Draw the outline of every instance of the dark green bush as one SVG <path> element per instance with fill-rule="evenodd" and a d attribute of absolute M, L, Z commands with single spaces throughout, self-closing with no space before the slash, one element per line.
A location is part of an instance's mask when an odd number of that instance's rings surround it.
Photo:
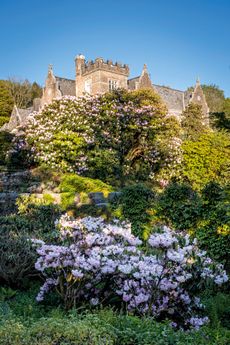
<path fill-rule="evenodd" d="M 230 213 L 228 195 L 224 188 L 215 182 L 211 182 L 205 186 L 200 195 L 189 186 L 184 184 L 174 183 L 168 186 L 159 198 L 157 206 L 159 216 L 167 223 L 174 228 L 180 230 L 187 230 L 198 239 L 200 247 L 207 251 L 210 256 L 214 259 L 225 264 L 226 269 L 230 269 Z"/>
<path fill-rule="evenodd" d="M 211 326 L 215 328 L 218 324 L 229 329 L 230 329 L 230 294 L 220 292 L 215 295 L 205 299 L 204 303 L 205 303 L 207 314 L 208 315 L 210 320 Z"/>
<path fill-rule="evenodd" d="M 12 141 L 14 136 L 11 134 L 7 132 L 0 131 L 0 165 L 5 166 L 6 166 L 7 162 L 7 153 L 9 149 L 10 149 L 12 145 Z M 0 126 L 1 128 L 1 124 Z"/>
<path fill-rule="evenodd" d="M 186 332 L 180 331 L 174 331 L 172 327 L 167 323 L 156 322 L 152 318 L 132 316 L 127 314 L 116 313 L 110 309 L 101 309 L 93 312 L 84 310 L 73 310 L 66 312 L 59 307 L 53 305 L 41 304 L 36 303 L 35 298 L 38 288 L 35 284 L 32 289 L 23 292 L 19 291 L 11 298 L 4 301 L 0 299 L 0 345 L 101 345 L 191 345 L 229 345 L 229 341 L 230 331 L 225 328 L 220 326 L 220 321 L 229 314 L 222 312 L 224 305 L 224 299 L 221 303 L 221 307 L 218 306 L 221 296 L 218 296 L 214 303 L 219 312 L 212 317 L 211 309 L 208 305 L 208 311 L 211 321 L 211 327 L 204 327 L 197 331 Z M 57 298 L 54 302 L 58 305 Z"/>
<path fill-rule="evenodd" d="M 5 123 L 9 122 L 9 117 L 7 116 L 0 116 L 0 129 Z"/>
<path fill-rule="evenodd" d="M 134 234 L 141 237 L 145 236 L 145 232 L 148 231 L 148 225 L 150 224 L 151 218 L 149 211 L 153 205 L 154 199 L 154 193 L 150 189 L 145 186 L 141 184 L 129 186 L 123 189 L 120 196 L 114 202 L 112 206 L 113 212 L 114 215 L 119 217 L 123 219 L 126 219 L 131 222 L 132 226 L 132 230 Z"/>
<path fill-rule="evenodd" d="M 214 181 L 208 183 L 201 192 L 202 197 L 204 201 L 205 202 L 209 205 L 214 205 L 220 202 L 225 200 L 227 196 L 225 191 L 224 188 Z"/>
<path fill-rule="evenodd" d="M 230 271 L 230 206 L 228 196 L 226 190 L 218 184 L 214 182 L 210 182 L 202 191 L 201 194 L 203 203 L 202 210 L 202 220 L 196 230 L 195 235 L 198 239 L 201 247 L 208 251 L 209 255 L 213 258 L 224 263 L 226 268 Z"/>
<path fill-rule="evenodd" d="M 25 284 L 31 276 L 35 274 L 35 270 L 34 266 L 36 259 L 36 254 L 31 244 L 28 240 L 28 233 L 21 231 L 20 232 L 12 230 L 7 231 L 3 225 L 0 230 L 0 281 L 8 286 L 19 287 Z"/>
<path fill-rule="evenodd" d="M 19 318 L 10 318 L 0 325 L 0 345 L 28 345 L 32 344 L 39 345 L 119 345 L 192 345 L 229 345 L 229 340 L 230 332 L 223 328 L 212 329 L 206 327 L 197 332 L 184 333 L 181 331 L 175 332 L 169 325 L 155 322 L 152 319 L 121 315 L 116 314 L 108 310 L 103 310 L 93 314 L 88 313 L 84 315 L 76 315 L 76 313 L 70 314 L 69 316 L 58 313 L 50 317 L 46 316 L 35 321 L 26 322 Z"/>
<path fill-rule="evenodd" d="M 52 240 L 56 237 L 55 221 L 60 215 L 60 210 L 58 206 L 51 204 L 46 205 L 42 204 L 20 203 L 20 214 L 14 214 L 0 217 L 0 280 L 9 286 L 13 286 L 22 287 L 27 284 L 29 278 L 35 275 L 34 265 L 36 260 L 36 254 L 34 249 L 28 239 L 31 238 L 37 238 L 47 240 L 47 241 Z"/>
<path fill-rule="evenodd" d="M 41 199 L 38 198 L 32 195 L 28 196 L 17 198 L 17 203 L 19 215 L 9 216 L 7 220 L 9 226 L 20 227 L 23 221 L 24 223 L 23 229 L 32 235 L 34 234 L 40 238 L 44 239 L 48 239 L 52 237 L 52 233 L 55 228 L 55 221 L 60 217 L 61 213 L 60 207 L 53 203 L 52 196 L 46 195 Z"/>
<path fill-rule="evenodd" d="M 189 185 L 176 183 L 171 183 L 165 190 L 159 198 L 157 207 L 159 216 L 171 226 L 176 229 L 181 230 L 195 229 L 201 217 L 202 207 L 202 202 L 199 196 Z"/>

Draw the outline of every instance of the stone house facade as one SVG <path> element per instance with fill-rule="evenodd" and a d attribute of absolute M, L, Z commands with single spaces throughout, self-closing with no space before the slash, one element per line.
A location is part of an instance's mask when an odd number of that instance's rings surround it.
<path fill-rule="evenodd" d="M 14 108 L 9 123 L 4 126 L 4 129 L 12 131 L 18 126 L 23 125 L 29 115 L 33 111 L 37 111 L 42 108 L 45 104 L 49 104 L 54 98 L 58 98 L 66 95 L 79 97 L 86 93 L 94 95 L 111 91 L 118 88 L 123 88 L 129 90 L 136 90 L 144 88 L 152 88 L 162 99 L 168 109 L 168 114 L 176 116 L 180 121 L 182 113 L 187 105 L 191 102 L 201 105 L 204 116 L 204 122 L 208 123 L 208 119 L 209 109 L 202 88 L 198 80 L 192 92 L 178 90 L 167 87 L 153 84 L 145 64 L 140 75 L 129 80 L 129 68 L 127 64 L 114 63 L 110 60 L 105 61 L 101 58 L 97 58 L 93 61 L 86 61 L 84 56 L 80 54 L 75 58 L 75 80 L 63 78 L 54 75 L 52 66 L 49 67 L 47 76 L 43 90 L 43 94 L 41 99 L 35 99 L 33 108 L 27 109 L 20 109 Z"/>

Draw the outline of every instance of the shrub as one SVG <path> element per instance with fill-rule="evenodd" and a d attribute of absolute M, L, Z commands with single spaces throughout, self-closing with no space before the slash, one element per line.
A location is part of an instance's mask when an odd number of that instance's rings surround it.
<path fill-rule="evenodd" d="M 186 184 L 173 183 L 169 185 L 159 197 L 157 207 L 159 216 L 165 221 L 176 229 L 182 230 L 185 229 L 187 230 L 196 228 L 197 225 L 201 217 L 202 205 L 201 199 L 197 193 L 190 186 Z"/>
<path fill-rule="evenodd" d="M 149 237 L 147 248 L 143 251 L 137 248 L 142 242 L 131 234 L 130 224 L 107 224 L 100 218 L 85 218 L 77 220 L 71 220 L 64 216 L 59 220 L 61 245 L 50 245 L 34 240 L 34 244 L 38 246 L 37 252 L 39 256 L 35 268 L 45 274 L 46 280 L 37 297 L 37 301 L 42 301 L 49 290 L 55 288 L 63 299 L 66 308 L 80 305 L 84 301 L 89 301 L 93 306 L 102 303 L 114 303 L 118 306 L 123 303 L 129 310 L 139 314 L 151 315 L 160 320 L 167 318 L 171 319 L 175 325 L 182 325 L 187 328 L 192 327 L 197 328 L 208 321 L 207 317 L 202 318 L 195 314 L 202 308 L 198 297 L 193 296 L 202 289 L 206 280 L 220 285 L 228 279 L 221 265 L 215 265 L 210 258 L 206 257 L 204 252 L 199 251 L 195 244 L 191 242 L 188 236 L 177 235 L 165 226 L 160 233 L 153 234 Z"/>
<path fill-rule="evenodd" d="M 188 332 L 176 331 L 167 323 L 156 322 L 153 318 L 147 317 L 139 317 L 115 312 L 111 309 L 101 309 L 93 312 L 89 310 L 81 312 L 75 309 L 65 314 L 61 308 L 43 304 L 37 304 L 34 299 L 36 287 L 31 290 L 19 292 L 12 298 L 0 303 L 0 345 L 29 345 L 33 344 L 40 345 L 60 344 L 71 345 L 107 345 L 172 345 L 192 345 L 196 344 L 203 345 L 228 345 L 230 332 L 226 329 L 219 326 L 219 319 L 215 324 L 211 323 L 211 328 L 204 327 L 199 331 L 192 331 Z M 210 316 L 209 309 L 208 305 L 208 312 Z"/>
<path fill-rule="evenodd" d="M 0 280 L 1 282 L 13 287 L 15 286 L 18 287 L 23 286 L 29 278 L 36 273 L 34 267 L 36 259 L 36 253 L 32 247 L 30 241 L 28 241 L 28 234 L 24 232 L 19 233 L 11 230 L 7 231 L 3 225 L 0 230 Z"/>
<path fill-rule="evenodd" d="M 7 132 L 0 131 L 0 165 L 6 165 L 7 163 L 7 153 L 10 149 L 12 145 L 13 135 Z M 1 128 L 1 124 L 0 126 Z"/>
<path fill-rule="evenodd" d="M 182 143 L 183 158 L 181 168 L 181 174 L 183 179 L 191 184 L 194 189 L 199 190 L 203 189 L 205 185 L 212 181 L 225 185 L 229 182 L 229 167 L 230 163 L 229 159 L 230 153 L 230 142 L 229 135 L 223 132 L 209 132 L 202 135 L 195 141 L 190 140 Z"/>
<path fill-rule="evenodd" d="M 106 197 L 113 189 L 111 186 L 97 179 L 93 179 L 79 176 L 75 174 L 66 174 L 61 177 L 61 182 L 59 186 L 61 192 L 61 197 L 62 209 L 67 210 L 75 207 L 76 202 L 75 201 L 76 194 L 79 194 L 79 200 L 81 203 L 85 203 L 85 201 L 89 202 L 88 193 L 93 192 L 102 192 Z"/>
<path fill-rule="evenodd" d="M 192 345 L 196 344 L 203 345 L 228 345 L 230 332 L 223 328 L 210 329 L 212 328 L 204 328 L 200 331 L 186 332 L 181 331 L 175 332 L 169 325 L 155 322 L 150 318 L 140 318 L 133 316 L 120 315 L 112 312 L 113 311 L 103 311 L 96 313 L 87 313 L 86 315 L 54 316 L 47 317 L 31 322 L 25 323 L 19 319 L 9 319 L 4 324 L 0 324 L 0 345 L 31 345 L 32 343 L 38 345 L 52 345 L 56 344 L 65 345 L 141 345 Z"/>
<path fill-rule="evenodd" d="M 216 325 L 220 324 L 224 327 L 230 329 L 230 295 L 228 294 L 219 292 L 215 295 L 205 299 L 204 302 L 205 300 L 206 309 L 210 319 L 210 323 L 212 327 L 216 328 Z"/>
<path fill-rule="evenodd" d="M 82 192 L 86 193 L 95 192 L 101 192 L 105 194 L 106 195 L 114 189 L 109 185 L 97 179 L 93 179 L 79 176 L 75 174 L 66 174 L 61 178 L 61 182 L 59 187 L 62 192 L 76 193 L 80 193 Z"/>
<path fill-rule="evenodd" d="M 4 124 L 9 122 L 9 117 L 5 116 L 0 116 L 0 129 Z"/>
<path fill-rule="evenodd" d="M 52 196 L 48 195 L 44 195 L 43 198 L 39 198 L 34 195 L 30 195 L 28 196 L 20 196 L 17 200 L 18 211 L 19 215 L 10 217 L 8 219 L 11 223 L 16 221 L 15 227 L 20 224 L 20 219 L 25 220 L 26 224 L 24 230 L 26 230 L 29 234 L 33 234 L 40 237 L 44 239 L 52 238 L 55 220 L 60 216 L 61 212 L 60 207 L 57 205 L 53 204 L 53 200 Z"/>
<path fill-rule="evenodd" d="M 225 264 L 225 268 L 229 270 L 230 246 L 229 212 L 229 203 L 227 194 L 223 188 L 218 184 L 214 182 L 211 182 L 202 190 L 200 195 L 188 185 L 175 183 L 168 186 L 159 198 L 157 205 L 158 216 L 162 218 L 166 223 L 178 229 L 185 229 L 198 239 L 200 247 L 208 252 L 208 254 L 214 259 Z"/>
<path fill-rule="evenodd" d="M 229 207 L 229 202 L 228 195 L 222 187 L 216 183 L 212 182 L 205 187 L 202 192 L 203 205 L 202 210 L 202 220 L 199 225 L 195 231 L 195 235 L 198 239 L 201 247 L 208 251 L 209 255 L 213 258 L 219 261 L 224 263 L 227 270 L 230 270 L 230 228 L 229 224 L 230 220 Z"/>
<path fill-rule="evenodd" d="M 153 205 L 154 197 L 154 193 L 149 189 L 143 185 L 138 184 L 123 188 L 121 193 L 119 197 L 115 199 L 112 206 L 113 210 L 113 214 L 118 215 L 119 211 L 119 217 L 128 220 L 132 225 L 132 231 L 135 235 L 140 236 L 146 236 L 147 228 L 150 227 L 151 216 L 149 211 Z"/>
<path fill-rule="evenodd" d="M 151 178 L 153 173 L 157 175 L 162 168 L 168 177 L 174 174 L 175 167 L 181 154 L 180 147 L 181 142 L 179 138 L 180 127 L 175 117 L 168 117 L 166 108 L 161 102 L 159 97 L 155 95 L 149 95 L 149 91 L 131 94 L 124 90 L 117 90 L 113 93 L 100 95 L 94 97 L 88 96 L 79 98 L 65 97 L 54 101 L 35 115 L 36 121 L 31 121 L 26 128 L 26 137 L 35 155 L 35 160 L 40 164 L 45 165 L 52 170 L 56 169 L 63 172 L 72 172 L 100 179 L 123 186 L 126 180 L 145 180 Z"/>

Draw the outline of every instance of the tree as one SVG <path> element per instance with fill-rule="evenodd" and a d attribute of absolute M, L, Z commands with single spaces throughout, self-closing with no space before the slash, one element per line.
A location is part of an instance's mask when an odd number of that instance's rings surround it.
<path fill-rule="evenodd" d="M 194 140 L 207 129 L 207 125 L 204 123 L 204 119 L 201 106 L 193 103 L 189 103 L 185 110 L 183 111 L 182 116 L 181 126 L 182 126 L 184 138 L 187 139 Z"/>
<path fill-rule="evenodd" d="M 183 158 L 181 168 L 181 173 L 182 179 L 189 182 L 193 188 L 200 190 L 208 183 L 212 181 L 225 185 L 229 182 L 230 174 L 230 139 L 228 134 L 220 132 L 207 132 L 207 133 L 200 135 L 196 141 L 192 140 L 187 140 L 182 144 Z"/>
<path fill-rule="evenodd" d="M 41 98 L 42 96 L 42 89 L 40 85 L 39 86 L 36 82 L 33 82 L 32 86 L 31 84 L 31 91 L 30 89 L 31 97 L 30 105 L 32 105 L 32 103 L 33 99 L 37 98 Z"/>
<path fill-rule="evenodd" d="M 12 78 L 8 81 L 9 90 L 10 94 L 18 108 L 27 108 L 31 106 L 32 106 L 34 98 L 41 97 L 42 93 L 42 89 L 35 81 L 32 85 L 28 80 L 22 80 L 22 81 Z"/>
<path fill-rule="evenodd" d="M 219 112 L 210 114 L 211 116 L 211 122 L 213 127 L 219 130 L 225 130 L 230 131 L 230 98 L 226 98 L 223 104 L 223 107 L 222 112 Z"/>
<path fill-rule="evenodd" d="M 126 90 L 118 90 L 102 96 L 102 106 L 100 114 L 97 119 L 93 119 L 92 126 L 95 126 L 95 140 L 97 144 L 98 155 L 105 152 L 113 152 L 113 161 L 116 156 L 116 175 L 122 187 L 127 180 L 140 181 L 146 180 L 152 175 L 155 179 L 160 177 L 159 173 L 170 178 L 174 171 L 174 167 L 177 163 L 180 143 L 179 136 L 180 127 L 177 121 L 174 117 L 167 117 L 167 108 L 162 102 L 160 98 L 153 90 L 145 89 L 128 93 Z"/>
<path fill-rule="evenodd" d="M 9 87 L 8 82 L 4 80 L 0 80 L 0 121 L 2 122 L 7 122 L 8 119 L 12 111 L 14 103 L 13 97 L 11 95 L 9 91 Z M 5 121 L 1 121 L 1 118 L 5 119 L 3 120 Z M 0 128 L 2 124 L 4 123 L 0 124 L 0 125 Z"/>
<path fill-rule="evenodd" d="M 223 110 L 224 101 L 225 101 L 224 91 L 222 90 L 217 86 L 213 84 L 209 85 L 202 84 L 202 88 L 206 98 L 206 100 L 211 114 L 212 113 L 222 112 Z"/>
<path fill-rule="evenodd" d="M 31 99 L 30 88 L 31 88 L 30 84 L 28 80 L 20 81 L 19 81 L 15 79 L 9 79 L 9 89 L 11 96 L 14 100 L 14 105 L 15 103 L 18 108 L 26 108 L 29 106 Z"/>
<path fill-rule="evenodd" d="M 56 100 L 46 107 L 35 117 L 35 121 L 28 125 L 27 132 L 27 139 L 31 144 L 38 162 L 44 164 L 50 168 L 79 173 L 94 178 L 98 178 L 113 185 L 118 184 L 123 185 L 128 181 L 144 181 L 152 177 L 156 179 L 165 175 L 168 180 L 173 175 L 180 151 L 180 144 L 179 133 L 180 127 L 175 117 L 168 117 L 166 108 L 161 102 L 158 96 L 148 91 L 142 91 L 133 94 L 124 90 L 117 90 L 111 93 L 94 97 L 86 96 L 82 98 L 76 98 L 64 97 L 60 100 Z"/>

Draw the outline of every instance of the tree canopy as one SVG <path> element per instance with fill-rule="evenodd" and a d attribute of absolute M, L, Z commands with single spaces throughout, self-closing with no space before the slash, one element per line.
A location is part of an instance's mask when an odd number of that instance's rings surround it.
<path fill-rule="evenodd" d="M 183 131 L 183 135 L 184 139 L 196 140 L 197 137 L 207 129 L 207 125 L 205 122 L 204 117 L 202 111 L 202 107 L 199 105 L 190 102 L 182 114 L 182 119 L 181 124 Z"/>
<path fill-rule="evenodd" d="M 88 176 L 101 179 L 112 184 L 116 181 L 123 185 L 127 179 L 140 180 L 145 180 L 152 177 L 157 178 L 170 177 L 174 172 L 174 168 L 180 155 L 180 127 L 175 117 L 167 117 L 167 109 L 161 102 L 160 98 L 153 91 L 145 90 L 132 93 L 124 90 L 116 90 L 115 92 L 93 97 L 87 96 L 82 98 L 66 97 L 54 101 L 35 116 L 35 121 L 30 124 L 27 130 L 27 139 L 31 144 L 36 155 L 37 161 L 50 167 L 67 171 L 82 173 Z"/>

